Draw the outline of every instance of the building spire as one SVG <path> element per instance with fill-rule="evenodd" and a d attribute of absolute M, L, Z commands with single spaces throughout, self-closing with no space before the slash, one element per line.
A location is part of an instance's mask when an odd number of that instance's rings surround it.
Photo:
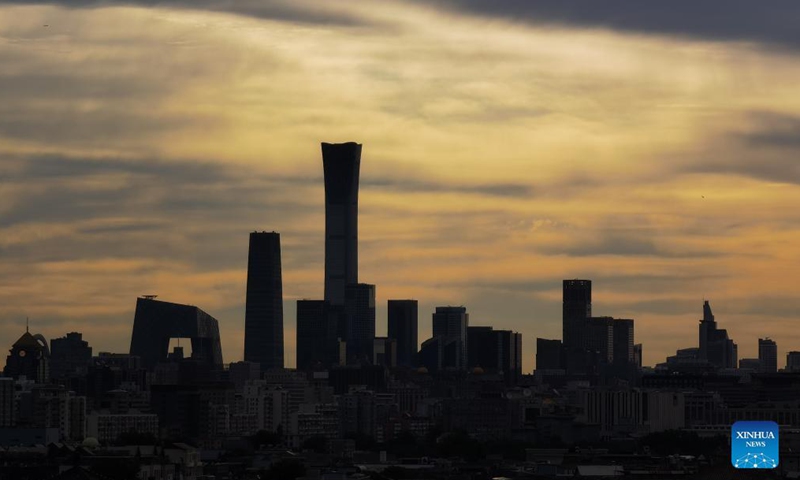
<path fill-rule="evenodd" d="M 26 316 L 26 333 L 29 333 L 29 318 L 30 317 Z"/>

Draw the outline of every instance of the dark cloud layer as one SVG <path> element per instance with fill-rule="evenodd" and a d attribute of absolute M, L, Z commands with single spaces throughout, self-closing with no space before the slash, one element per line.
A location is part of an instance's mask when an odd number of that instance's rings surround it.
<path fill-rule="evenodd" d="M 285 1 L 262 1 L 252 0 L 234 1 L 192 0 L 40 0 L 4 0 L 0 3 L 13 4 L 45 4 L 56 5 L 73 8 L 96 8 L 121 5 L 135 5 L 149 7 L 189 8 L 225 12 L 254 17 L 309 24 L 347 26 L 347 27 L 364 26 L 368 24 L 365 20 L 356 16 L 328 9 L 315 9 L 303 8 L 301 4 Z"/>
<path fill-rule="evenodd" d="M 521 0 L 442 0 L 426 1 L 413 0 L 417 3 L 446 10 L 486 17 L 536 24 L 602 28 L 646 34 L 657 34 L 727 41 L 749 41 L 778 45 L 794 49 L 800 47 L 800 4 L 794 0 L 777 0 L 770 2 L 753 2 L 746 0 L 710 0 L 698 2 L 691 0 L 674 0 L 670 2 L 644 2 L 637 0 L 613 0 L 607 1 L 585 0 L 539 0 L 532 2 Z M 373 25 L 370 20 L 330 8 L 309 8 L 307 4 L 278 1 L 253 1 L 222 2 L 206 0 L 3 0 L 8 4 L 52 4 L 75 8 L 91 8 L 118 5 L 131 5 L 187 8 L 226 12 L 255 17 L 302 23 L 351 27 Z"/>
<path fill-rule="evenodd" d="M 680 170 L 693 173 L 728 174 L 738 175 L 772 182 L 800 184 L 800 165 L 797 161 L 797 157 L 800 152 L 800 116 L 770 111 L 753 111 L 742 114 L 743 126 L 711 139 L 705 150 L 690 155 L 692 162 L 684 163 Z"/>
<path fill-rule="evenodd" d="M 796 115 L 789 115 L 772 112 L 751 112 L 750 117 L 753 127 L 752 131 L 748 132 L 743 135 L 744 142 L 754 147 L 761 148 L 800 149 L 800 116 Z"/>
<path fill-rule="evenodd" d="M 521 0 L 435 0 L 434 4 L 456 11 L 537 24 L 554 24 L 570 26 L 607 28 L 638 33 L 650 33 L 729 41 L 753 41 L 779 45 L 792 48 L 800 48 L 800 3 L 793 0 L 778 0 L 770 2 L 753 2 L 746 0 L 675 0 L 667 2 L 645 2 L 637 0 L 612 0 L 608 1 L 586 0 L 538 0 L 534 2 Z"/>
<path fill-rule="evenodd" d="M 405 193 L 447 193 L 470 194 L 503 197 L 514 197 L 527 198 L 533 194 L 533 186 L 519 183 L 479 183 L 475 184 L 447 182 L 408 178 L 387 177 L 365 179 L 362 183 L 362 187 L 397 191 Z"/>

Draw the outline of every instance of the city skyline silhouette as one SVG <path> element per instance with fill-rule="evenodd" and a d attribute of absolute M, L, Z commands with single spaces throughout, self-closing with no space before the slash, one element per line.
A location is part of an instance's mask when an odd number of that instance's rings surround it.
<path fill-rule="evenodd" d="M 523 372 L 534 368 L 535 338 L 561 338 L 561 280 L 592 279 L 596 314 L 636 320 L 636 342 L 644 344 L 644 364 L 652 365 L 696 342 L 703 299 L 711 300 L 717 319 L 739 346 L 739 358 L 757 357 L 757 339 L 769 336 L 777 341 L 779 361 L 800 345 L 796 322 L 797 203 L 798 71 L 793 7 L 782 4 L 753 12 L 719 7 L 718 22 L 703 29 L 679 20 L 682 14 L 616 7 L 580 15 L 545 1 L 523 15 L 506 1 L 487 8 L 476 4 L 397 2 L 378 10 L 359 2 L 323 7 L 307 1 L 280 9 L 270 4 L 218 9 L 181 2 L 158 6 L 133 1 L 121 10 L 104 5 L 68 8 L 62 3 L 11 2 L 2 5 L 0 56 L 12 67 L 2 73 L 0 144 L 3 205 L 0 219 L 0 334 L 10 345 L 21 333 L 28 315 L 33 330 L 53 339 L 78 330 L 98 350 L 127 351 L 137 295 L 153 293 L 166 301 L 196 305 L 218 319 L 226 359 L 242 359 L 248 233 L 273 230 L 281 234 L 286 366 L 294 364 L 295 300 L 324 298 L 324 193 L 319 141 L 363 143 L 359 205 L 359 279 L 377 285 L 376 335 L 386 335 L 387 299 L 419 298 L 419 341 L 430 337 L 430 314 L 440 305 L 465 305 L 475 323 L 523 333 Z"/>

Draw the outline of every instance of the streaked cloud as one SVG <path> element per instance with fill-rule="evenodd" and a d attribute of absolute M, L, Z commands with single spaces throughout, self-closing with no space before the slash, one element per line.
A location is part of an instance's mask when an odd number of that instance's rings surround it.
<path fill-rule="evenodd" d="M 800 7 L 792 0 L 779 0 L 764 6 L 741 0 L 717 0 L 698 2 L 679 0 L 666 3 L 647 3 L 634 0 L 617 0 L 601 2 L 586 0 L 521 2 L 516 0 L 499 0 L 488 2 L 477 0 L 438 0 L 432 3 L 460 12 L 466 12 L 479 16 L 492 16 L 511 21 L 526 22 L 536 25 L 554 24 L 588 28 L 603 28 L 642 34 L 654 34 L 727 41 L 756 41 L 794 48 L 800 47 L 800 34 L 795 27 L 800 19 Z"/>
<path fill-rule="evenodd" d="M 800 67 L 796 46 L 796 8 L 785 3 L 752 7 L 734 1 L 707 25 L 682 21 L 719 4 L 675 4 L 674 9 L 617 2 L 602 10 L 593 4 L 437 2 L 303 2 L 47 2 L 6 2 L 0 5 L 0 298 L 0 331 L 5 339 L 18 336 L 25 314 L 48 337 L 79 329 L 97 350 L 126 350 L 136 295 L 155 293 L 162 299 L 196 304 L 221 320 L 226 361 L 240 359 L 248 231 L 275 230 L 282 234 L 288 365 L 293 363 L 294 300 L 322 296 L 324 217 L 320 141 L 363 142 L 360 207 L 360 280 L 377 284 L 380 306 L 389 298 L 420 298 L 420 333 L 429 332 L 432 307 L 443 304 L 466 304 L 473 323 L 520 330 L 526 342 L 525 370 L 532 369 L 535 338 L 560 336 L 561 278 L 593 278 L 596 313 L 635 318 L 647 364 L 694 343 L 703 297 L 711 299 L 720 322 L 740 344 L 741 357 L 754 354 L 756 334 L 778 338 L 781 351 L 800 348 L 790 325 L 795 292 L 800 191 L 796 176 Z M 377 332 L 385 331 L 385 318 L 379 316 Z M 780 15 L 771 31 L 763 25 Z"/>

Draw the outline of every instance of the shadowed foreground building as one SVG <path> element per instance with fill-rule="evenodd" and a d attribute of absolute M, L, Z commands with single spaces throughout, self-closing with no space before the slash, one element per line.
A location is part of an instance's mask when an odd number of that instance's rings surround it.
<path fill-rule="evenodd" d="M 30 380 L 34 380 L 38 383 L 46 383 L 50 377 L 50 353 L 47 340 L 40 334 L 30 334 L 26 327 L 26 332 L 14 343 L 8 355 L 5 368 L 3 372 L 4 376 L 19 379 L 20 376 L 24 376 Z"/>
<path fill-rule="evenodd" d="M 223 363 L 218 321 L 197 307 L 155 300 L 151 298 L 138 298 L 131 341 L 130 354 L 141 357 L 142 363 L 146 369 L 151 370 L 160 362 L 167 360 L 170 338 L 187 338 L 191 340 L 192 351 L 191 358 L 203 364 L 221 367 Z"/>
<path fill-rule="evenodd" d="M 358 284 L 358 244 L 357 240 L 358 226 L 358 197 L 360 162 L 362 145 L 352 142 L 338 144 L 322 143 L 322 150 L 324 173 L 326 220 L 325 237 L 325 276 L 324 299 L 332 305 L 344 305 L 346 285 Z"/>
<path fill-rule="evenodd" d="M 296 366 L 298 370 L 305 370 L 317 367 L 327 368 L 339 363 L 339 345 L 337 333 L 337 326 L 340 316 L 338 309 L 332 308 L 325 300 L 297 300 L 296 352 Z"/>
<path fill-rule="evenodd" d="M 479 367 L 485 371 L 496 373 L 502 373 L 509 382 L 515 382 L 521 374 L 522 368 L 522 337 L 520 333 L 507 330 L 496 330 L 488 326 L 468 327 L 468 368 Z"/>
<path fill-rule="evenodd" d="M 796 351 L 787 352 L 786 363 L 786 370 L 792 372 L 800 372 L 800 352 Z"/>
<path fill-rule="evenodd" d="M 536 371 L 550 371 L 563 369 L 563 358 L 564 354 L 561 340 L 550 339 L 536 338 Z"/>
<path fill-rule="evenodd" d="M 761 365 L 761 371 L 765 373 L 777 373 L 777 346 L 775 341 L 768 338 L 763 339 L 759 338 L 758 343 L 759 360 Z"/>
<path fill-rule="evenodd" d="M 590 331 L 588 319 L 592 316 L 591 302 L 592 298 L 592 284 L 590 280 L 571 279 L 563 280 L 562 301 L 562 341 L 565 354 L 564 361 L 564 368 L 570 373 L 585 373 L 592 363 L 592 356 L 588 353 L 591 341 L 590 333 L 598 334 L 597 328 Z"/>
<path fill-rule="evenodd" d="M 562 339 L 565 350 L 584 349 L 588 343 L 586 326 L 588 318 L 592 316 L 592 284 L 590 280 L 571 279 L 573 280 L 563 280 L 562 331 Z"/>
<path fill-rule="evenodd" d="M 451 366 L 458 369 L 465 369 L 467 365 L 468 354 L 467 335 L 469 324 L 469 315 L 464 306 L 442 306 L 436 308 L 432 318 L 432 330 L 433 338 L 441 337 L 456 340 L 455 348 L 458 350 L 456 356 L 456 364 Z M 449 345 L 449 342 L 444 342 L 440 345 Z"/>
<path fill-rule="evenodd" d="M 91 361 L 92 355 L 92 349 L 88 344 L 88 342 L 82 339 L 82 334 L 77 332 L 70 332 L 64 337 L 52 339 L 50 343 L 51 349 L 51 378 L 59 379 L 78 372 L 85 374 Z"/>
<path fill-rule="evenodd" d="M 701 319 L 699 326 L 699 359 L 704 360 L 717 368 L 736 368 L 738 364 L 738 352 L 737 345 L 730 339 L 726 329 L 717 329 L 717 324 L 708 301 L 704 301 L 703 310 L 703 319 Z"/>
<path fill-rule="evenodd" d="M 369 284 L 354 284 L 346 286 L 345 319 L 344 332 L 339 332 L 346 342 L 347 362 L 364 360 L 372 363 L 375 333 L 375 302 L 376 292 L 375 285 Z"/>
<path fill-rule="evenodd" d="M 397 366 L 412 367 L 416 365 L 416 356 L 418 349 L 418 300 L 388 300 L 388 337 L 396 340 L 397 354 Z"/>
<path fill-rule="evenodd" d="M 272 368 L 284 368 L 282 281 L 280 235 L 274 232 L 251 232 L 249 247 L 245 323 L 244 361 L 259 363 L 262 371 Z"/>

